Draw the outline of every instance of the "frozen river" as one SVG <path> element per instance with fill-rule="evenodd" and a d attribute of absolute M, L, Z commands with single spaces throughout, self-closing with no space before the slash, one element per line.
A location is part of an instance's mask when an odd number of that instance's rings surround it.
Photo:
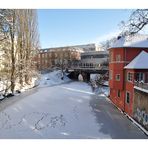
<path fill-rule="evenodd" d="M 102 93 L 99 95 L 95 95 L 88 84 L 81 82 L 70 82 L 68 83 L 50 87 L 34 88 L 33 90 L 24 93 L 19 96 L 16 96 L 10 99 L 12 100 L 4 100 L 0 104 L 0 138 L 39 138 L 66 138 L 64 139 L 72 138 L 76 139 L 97 138 L 139 138 L 148 138 L 145 134 L 130 121 L 113 106 L 106 98 Z"/>

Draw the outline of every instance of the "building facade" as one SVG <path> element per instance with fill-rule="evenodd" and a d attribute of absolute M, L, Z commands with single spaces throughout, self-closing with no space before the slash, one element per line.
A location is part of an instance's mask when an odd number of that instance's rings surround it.
<path fill-rule="evenodd" d="M 140 37 L 140 42 L 139 40 L 138 42 L 136 37 L 131 37 L 130 39 L 122 38 L 124 37 L 119 38 L 113 46 L 109 50 L 110 59 L 109 64 L 109 78 L 110 94 L 110 98 L 113 103 L 123 111 L 127 113 L 128 115 L 133 116 L 133 110 L 134 90 L 134 82 L 136 79 L 137 73 L 139 72 L 143 73 L 146 72 L 147 74 L 148 69 L 143 70 L 138 69 L 138 70 L 125 67 L 126 66 L 131 63 L 134 58 L 138 56 L 142 51 L 148 52 L 148 40 L 146 36 L 142 37 L 144 38 Z"/>
<path fill-rule="evenodd" d="M 51 68 L 54 67 L 60 67 L 62 64 L 65 68 L 68 67 L 71 63 L 73 61 L 77 61 L 81 59 L 81 53 L 84 52 L 92 51 L 96 51 L 96 47 L 95 44 L 85 44 L 87 45 L 82 45 L 70 46 L 62 47 L 52 48 L 40 49 L 38 53 L 35 58 L 36 64 L 37 69 L 43 71 L 41 70 L 46 70 Z"/>
<path fill-rule="evenodd" d="M 55 48 L 43 49 L 39 50 L 39 52 L 36 57 L 36 65 L 39 71 L 40 70 L 45 70 L 49 69 L 53 67 L 60 67 L 62 64 L 62 66 L 67 67 L 69 62 L 73 60 L 79 60 L 80 58 L 80 51 L 76 48 L 65 47 L 61 48 Z"/>
<path fill-rule="evenodd" d="M 84 68 L 88 69 L 86 68 L 90 69 L 92 68 L 93 69 L 99 69 L 103 67 L 101 66 L 105 66 L 108 67 L 108 65 L 109 55 L 107 51 L 91 51 L 87 52 L 82 52 L 81 55 L 81 60 L 77 61 L 75 61 L 72 63 L 72 67 L 77 68 L 86 69 Z"/>

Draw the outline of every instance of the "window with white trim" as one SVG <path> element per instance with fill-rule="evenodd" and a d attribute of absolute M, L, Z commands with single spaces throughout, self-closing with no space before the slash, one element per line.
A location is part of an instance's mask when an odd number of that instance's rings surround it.
<path fill-rule="evenodd" d="M 129 104 L 130 102 L 130 94 L 127 90 L 126 92 L 126 103 Z"/>
<path fill-rule="evenodd" d="M 120 74 L 116 74 L 116 81 L 120 81 Z"/>
<path fill-rule="evenodd" d="M 141 72 L 137 73 L 136 74 L 136 81 L 143 81 L 144 83 L 145 78 L 145 74 Z"/>
<path fill-rule="evenodd" d="M 120 90 L 118 90 L 117 93 L 117 97 L 120 98 L 121 94 Z"/>
<path fill-rule="evenodd" d="M 119 61 L 117 62 L 121 61 L 121 57 L 120 54 L 117 54 L 116 57 L 116 61 Z"/>
<path fill-rule="evenodd" d="M 127 74 L 127 81 L 132 82 L 133 80 L 133 73 L 129 72 Z"/>
<path fill-rule="evenodd" d="M 113 60 L 113 53 L 114 52 L 110 51 L 110 54 L 109 59 L 111 63 Z"/>
<path fill-rule="evenodd" d="M 109 79 L 112 80 L 112 77 L 113 73 L 111 69 L 109 72 Z"/>

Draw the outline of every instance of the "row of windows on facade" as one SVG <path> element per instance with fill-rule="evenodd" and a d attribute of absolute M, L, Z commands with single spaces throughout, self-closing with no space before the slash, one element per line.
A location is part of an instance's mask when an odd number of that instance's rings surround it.
<path fill-rule="evenodd" d="M 120 62 L 121 60 L 121 55 L 119 54 L 118 53 L 115 57 L 115 61 Z M 114 61 L 113 58 L 113 53 L 111 51 L 110 56 L 110 62 Z"/>
<path fill-rule="evenodd" d="M 67 51 L 74 52 L 79 52 L 79 50 L 75 49 L 55 49 L 51 50 L 47 49 L 45 50 L 40 50 L 39 53 L 43 53 L 54 52 L 63 52 Z"/>
<path fill-rule="evenodd" d="M 45 63 L 57 63 L 62 62 L 66 63 L 70 62 L 70 59 L 62 59 L 64 60 L 60 59 L 62 60 L 58 59 L 52 59 L 54 60 L 49 59 L 51 60 L 47 59 L 43 59 L 39 61 L 38 60 L 38 64 Z"/>
<path fill-rule="evenodd" d="M 140 72 L 138 73 L 136 73 L 135 80 L 136 81 L 143 81 L 144 83 L 145 79 L 145 74 Z M 132 82 L 133 82 L 133 73 L 129 72 L 127 74 L 127 81 Z M 115 80 L 118 81 L 120 81 L 120 74 L 116 74 L 115 76 Z M 111 71 L 110 69 L 109 76 L 110 81 L 113 77 L 113 74 L 112 70 Z"/>
<path fill-rule="evenodd" d="M 101 64 L 88 63 L 80 63 L 78 64 L 74 63 L 73 66 L 76 67 L 101 67 Z"/>
<path fill-rule="evenodd" d="M 82 54 L 81 59 L 87 59 L 100 58 L 106 58 L 110 57 L 106 54 L 99 54 L 97 55 L 83 55 Z"/>
<path fill-rule="evenodd" d="M 68 53 L 66 52 L 62 52 L 61 54 L 55 53 L 49 53 L 39 54 L 38 58 L 46 58 L 51 57 L 49 58 L 54 57 L 60 57 L 58 56 L 65 57 L 72 56 L 76 56 L 79 54 L 75 52 Z"/>

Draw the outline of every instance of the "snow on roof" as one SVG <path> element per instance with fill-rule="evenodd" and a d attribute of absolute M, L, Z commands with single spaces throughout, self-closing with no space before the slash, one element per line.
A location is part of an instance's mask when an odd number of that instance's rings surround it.
<path fill-rule="evenodd" d="M 126 47 L 139 47 L 148 48 L 148 35 L 142 35 L 138 34 L 138 35 L 131 36 L 121 37 L 117 40 L 115 41 L 111 47 L 111 48 Z"/>
<path fill-rule="evenodd" d="M 139 55 L 134 58 L 128 65 L 123 68 L 127 69 L 148 69 L 148 53 L 144 51 L 142 51 Z"/>

